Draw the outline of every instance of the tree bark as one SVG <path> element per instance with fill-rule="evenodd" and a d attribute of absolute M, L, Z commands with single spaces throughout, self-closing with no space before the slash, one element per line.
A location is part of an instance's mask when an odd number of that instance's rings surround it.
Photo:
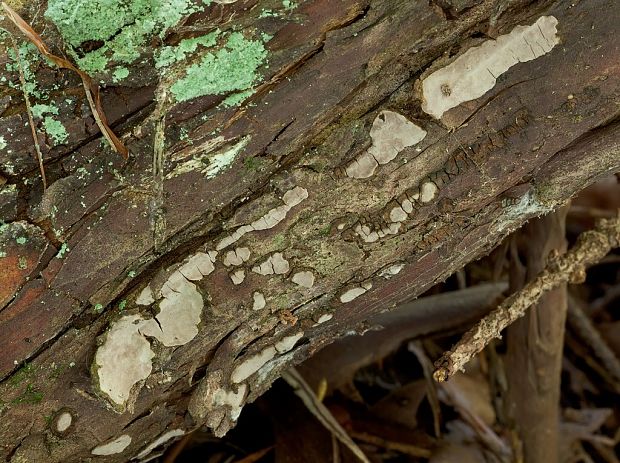
<path fill-rule="evenodd" d="M 242 406 L 260 396 L 280 373 L 351 330 L 362 329 L 364 319 L 414 297 L 490 249 L 528 219 L 552 211 L 593 181 L 620 168 L 619 131 L 620 56 L 617 32 L 620 8 L 613 0 L 590 1 L 460 0 L 429 2 L 365 0 L 274 2 L 241 1 L 204 6 L 148 40 L 127 68 L 112 64 L 92 77 L 103 83 L 101 98 L 108 120 L 131 153 L 127 162 L 104 144 L 78 76 L 41 61 L 27 67 L 43 96 L 26 89 L 33 104 L 55 104 L 35 120 L 49 187 L 43 190 L 23 96 L 9 46 L 4 57 L 2 98 L 0 168 L 0 209 L 4 223 L 0 230 L 0 457 L 13 462 L 125 461 L 146 458 L 151 447 L 207 423 L 218 435 L 232 427 Z M 439 114 L 423 84 L 437 71 L 448 68 L 475 47 L 485 47 L 511 64 L 500 76 L 491 68 L 472 76 L 474 84 L 493 77 L 491 88 Z M 25 2 L 21 14 L 58 55 L 71 45 L 67 31 L 40 13 L 38 2 Z M 168 67 L 153 67 L 163 49 L 219 29 L 218 38 Z M 525 50 L 496 51 L 519 24 L 533 35 L 540 20 L 557 22 L 557 35 L 541 30 L 524 59 Z M 221 87 L 205 87 L 211 77 L 201 74 L 191 89 L 178 89 L 204 57 L 221 63 L 213 72 L 231 74 Z M 108 45 L 93 40 L 74 43 L 78 57 Z M 458 101 L 461 88 L 442 83 L 439 98 Z M 223 60 L 233 58 L 237 45 L 254 52 L 227 69 Z M 110 33 L 110 42 L 135 26 L 135 20 Z M 239 69 L 264 56 L 258 68 L 239 77 Z M 57 121 L 66 128 L 67 136 L 58 133 Z M 20 32 L 4 24 L 18 40 Z"/>

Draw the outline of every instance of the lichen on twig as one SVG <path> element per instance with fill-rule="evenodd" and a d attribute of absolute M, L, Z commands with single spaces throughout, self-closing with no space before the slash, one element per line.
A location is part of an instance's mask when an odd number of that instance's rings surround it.
<path fill-rule="evenodd" d="M 613 248 L 620 246 L 620 218 L 598 220 L 595 228 L 581 234 L 572 248 L 563 255 L 551 255 L 547 266 L 538 276 L 519 291 L 510 296 L 494 310 L 463 335 L 458 343 L 435 362 L 434 380 L 445 381 L 453 374 L 458 371 L 493 339 L 499 337 L 502 330 L 524 315 L 527 309 L 538 302 L 545 293 L 566 282 L 577 283 L 583 282 L 585 278 L 585 268 L 601 259 Z"/>

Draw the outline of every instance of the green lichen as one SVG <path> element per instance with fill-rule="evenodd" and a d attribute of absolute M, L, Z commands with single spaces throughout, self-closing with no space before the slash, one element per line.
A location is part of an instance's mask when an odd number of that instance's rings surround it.
<path fill-rule="evenodd" d="M 102 311 L 103 309 L 103 305 L 99 303 L 97 303 L 93 308 L 94 312 L 98 313 Z"/>
<path fill-rule="evenodd" d="M 7 146 L 7 144 L 5 140 L 4 136 L 0 136 L 0 150 L 2 150 L 6 148 Z"/>
<path fill-rule="evenodd" d="M 239 91 L 244 91 L 250 88 L 258 77 L 257 70 L 268 55 L 261 40 L 248 40 L 239 31 L 230 35 L 224 47 L 214 53 L 208 53 L 197 63 L 188 68 L 185 76 L 174 83 L 171 87 L 171 91 L 177 101 L 186 101 L 198 97 L 208 95 L 219 95 Z"/>
<path fill-rule="evenodd" d="M 166 30 L 177 24 L 183 17 L 201 9 L 190 0 L 131 0 L 49 0 L 45 16 L 55 24 L 65 40 L 71 47 L 80 67 L 88 73 L 105 71 L 110 60 L 119 63 L 130 64 L 140 56 L 142 49 L 154 35 L 162 37 Z M 95 50 L 82 55 L 78 52 L 80 46 L 87 42 L 103 42 L 102 46 Z"/>
<path fill-rule="evenodd" d="M 175 63 L 183 60 L 196 51 L 200 45 L 200 47 L 212 47 L 217 43 L 217 38 L 220 33 L 219 29 L 208 34 L 199 37 L 181 40 L 178 45 L 162 47 L 158 52 L 155 58 L 155 67 L 158 68 L 167 67 Z"/>
<path fill-rule="evenodd" d="M 283 7 L 288 10 L 293 9 L 296 7 L 297 7 L 297 3 L 290 0 L 283 0 L 282 3 Z"/>
<path fill-rule="evenodd" d="M 11 72 L 18 76 L 20 72 L 20 63 L 25 83 L 23 89 L 19 77 L 14 81 L 9 82 L 9 86 L 20 91 L 24 91 L 30 96 L 40 99 L 47 99 L 47 92 L 37 88 L 37 82 L 34 69 L 41 64 L 42 59 L 36 47 L 31 42 L 23 42 L 18 47 L 19 61 L 13 48 L 8 49 L 7 54 L 11 61 L 6 63 L 6 67 L 7 71 Z"/>
<path fill-rule="evenodd" d="M 21 245 L 24 245 L 27 241 L 28 240 L 24 237 L 18 237 L 17 239 L 16 237 L 16 242 Z"/>
<path fill-rule="evenodd" d="M 114 70 L 113 75 L 113 82 L 116 83 L 124 79 L 129 76 L 129 69 L 128 69 L 124 67 L 119 67 Z"/>
<path fill-rule="evenodd" d="M 45 104 L 35 104 L 31 106 L 31 110 L 33 117 L 38 118 L 43 118 L 44 114 L 50 113 L 56 115 L 59 113 L 58 109 L 56 106 Z"/>
<path fill-rule="evenodd" d="M 70 249 L 66 243 L 62 243 L 62 244 L 57 254 L 56 255 L 57 258 L 62 259 L 65 255 L 66 253 L 70 252 Z"/>
<path fill-rule="evenodd" d="M 27 260 L 25 257 L 21 256 L 20 256 L 18 260 L 18 268 L 22 270 L 23 270 L 27 268 Z"/>
<path fill-rule="evenodd" d="M 126 300 L 121 300 L 118 306 L 118 309 L 121 313 L 125 309 L 127 302 Z"/>
<path fill-rule="evenodd" d="M 52 140 L 54 144 L 61 144 L 67 141 L 68 135 L 66 129 L 63 124 L 59 121 L 55 119 L 50 116 L 46 116 L 43 121 L 43 126 L 46 132 Z"/>
<path fill-rule="evenodd" d="M 254 89 L 250 89 L 242 92 L 237 92 L 230 95 L 221 102 L 222 106 L 227 107 L 232 107 L 237 106 L 247 99 L 254 93 Z"/>

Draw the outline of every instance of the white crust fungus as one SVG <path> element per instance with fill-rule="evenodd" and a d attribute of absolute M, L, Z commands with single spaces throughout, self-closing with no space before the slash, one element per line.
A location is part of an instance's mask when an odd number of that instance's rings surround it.
<path fill-rule="evenodd" d="M 234 250 L 228 251 L 225 255 L 223 262 L 226 267 L 233 266 L 237 266 L 241 265 L 249 259 L 251 252 L 247 247 L 242 247 Z"/>
<path fill-rule="evenodd" d="M 531 26 L 517 26 L 508 34 L 500 36 L 494 40 L 488 40 L 479 46 L 470 48 L 447 66 L 434 72 L 424 79 L 422 83 L 423 102 L 422 107 L 424 111 L 438 119 L 447 111 L 463 103 L 480 97 L 495 86 L 497 78 L 517 63 L 531 61 L 551 51 L 559 41 L 557 30 L 558 20 L 552 16 L 542 16 Z"/>
<path fill-rule="evenodd" d="M 155 300 L 153 296 L 153 292 L 149 284 L 140 292 L 136 300 L 136 304 L 141 305 L 149 305 L 156 301 Z"/>
<path fill-rule="evenodd" d="M 183 436 L 185 433 L 185 431 L 181 429 L 173 429 L 162 434 L 136 455 L 135 459 L 142 459 L 149 455 L 153 450 L 171 440 L 176 437 Z"/>
<path fill-rule="evenodd" d="M 272 254 L 268 259 L 264 261 L 259 265 L 252 268 L 253 272 L 261 275 L 284 274 L 288 273 L 290 267 L 288 261 L 284 257 L 282 253 L 278 252 Z"/>
<path fill-rule="evenodd" d="M 258 353 L 246 359 L 233 370 L 231 377 L 231 381 L 234 383 L 239 383 L 243 381 L 260 369 L 263 365 L 276 356 L 276 348 L 273 346 L 269 346 Z"/>
<path fill-rule="evenodd" d="M 148 377 L 152 370 L 152 359 L 154 355 L 147 337 L 153 337 L 167 347 L 180 346 L 192 340 L 197 334 L 204 304 L 202 296 L 190 279 L 197 281 L 214 270 L 215 250 L 208 253 L 198 253 L 189 258 L 186 263 L 170 275 L 159 291 L 159 295 L 162 299 L 159 304 L 159 311 L 154 319 L 145 319 L 139 315 L 127 315 L 112 323 L 106 335 L 103 343 L 98 349 L 95 356 L 95 367 L 97 372 L 99 389 L 116 405 L 124 409 L 134 386 Z M 145 302 L 154 297 L 148 285 L 148 293 L 143 297 L 144 289 L 138 298 Z"/>
<path fill-rule="evenodd" d="M 420 202 L 425 203 L 430 202 L 435 196 L 438 190 L 438 189 L 435 183 L 429 181 L 423 184 L 420 189 Z"/>
<path fill-rule="evenodd" d="M 304 333 L 303 332 L 299 332 L 292 335 L 283 338 L 279 341 L 275 343 L 275 348 L 278 353 L 282 354 L 287 352 L 291 350 L 295 345 L 299 339 L 301 339 Z"/>
<path fill-rule="evenodd" d="M 333 318 L 333 314 L 329 313 L 325 313 L 320 316 L 319 317 L 316 321 L 316 323 L 312 326 L 316 326 L 326 322 L 332 319 Z"/>
<path fill-rule="evenodd" d="M 347 303 L 352 301 L 366 292 L 367 292 L 367 289 L 362 287 L 356 287 L 349 289 L 342 294 L 341 293 L 340 300 L 343 303 Z"/>
<path fill-rule="evenodd" d="M 132 387 L 137 383 L 147 378 L 152 369 L 152 359 L 154 355 L 146 338 L 140 334 L 139 329 L 145 320 L 140 315 L 128 315 L 113 323 L 106 335 L 105 342 L 97 351 L 95 358 L 99 383 L 99 389 L 118 405 L 124 406 L 129 397 Z"/>
<path fill-rule="evenodd" d="M 124 434 L 113 440 L 105 444 L 96 447 L 90 452 L 94 455 L 101 456 L 105 456 L 117 454 L 122 452 L 130 445 L 132 440 L 131 436 Z"/>
<path fill-rule="evenodd" d="M 294 274 L 291 279 L 292 282 L 300 286 L 307 288 L 312 288 L 314 284 L 315 278 L 313 272 L 309 271 L 299 271 Z"/>
<path fill-rule="evenodd" d="M 273 208 L 264 215 L 250 224 L 239 227 L 230 235 L 222 239 L 215 248 L 221 250 L 229 246 L 237 241 L 247 233 L 254 231 L 270 229 L 280 223 L 286 216 L 289 211 L 308 197 L 308 191 L 302 187 L 296 186 L 284 194 L 282 199 L 284 204 Z"/>
<path fill-rule="evenodd" d="M 233 284 L 237 285 L 242 284 L 245 278 L 245 270 L 243 269 L 238 269 L 229 275 Z"/>
<path fill-rule="evenodd" d="M 392 278 L 390 277 L 397 275 L 404 268 L 405 264 L 401 263 L 397 264 L 394 264 L 384 269 L 379 272 L 379 276 L 383 277 L 387 279 Z"/>
<path fill-rule="evenodd" d="M 213 405 L 218 406 L 227 405 L 231 407 L 231 411 L 230 416 L 233 421 L 236 421 L 241 413 L 243 401 L 247 390 L 247 384 L 242 384 L 237 387 L 237 392 L 229 391 L 222 389 L 215 392 L 213 399 Z"/>
<path fill-rule="evenodd" d="M 214 263 L 217 255 L 217 251 L 210 251 L 206 253 L 199 252 L 189 258 L 187 262 L 179 268 L 179 272 L 188 280 L 194 281 L 198 281 L 211 273 L 215 270 Z"/>
<path fill-rule="evenodd" d="M 254 292 L 253 295 L 253 310 L 261 310 L 266 306 L 266 302 L 265 298 L 263 294 L 259 292 Z"/>
<path fill-rule="evenodd" d="M 370 132 L 370 136 L 372 140 L 372 145 L 345 168 L 346 176 L 353 178 L 367 178 L 373 175 L 378 165 L 386 164 L 391 161 L 406 147 L 415 145 L 424 139 L 427 132 L 400 114 L 392 111 L 382 110 L 374 120 Z"/>

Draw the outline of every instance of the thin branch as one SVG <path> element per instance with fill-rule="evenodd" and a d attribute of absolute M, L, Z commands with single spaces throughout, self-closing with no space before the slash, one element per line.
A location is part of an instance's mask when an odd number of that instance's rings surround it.
<path fill-rule="evenodd" d="M 26 110 L 32 135 L 40 171 L 44 190 L 47 189 L 47 184 L 43 161 L 43 156 L 40 147 L 31 108 L 30 99 L 28 94 L 24 71 L 18 47 L 12 34 L 8 33 L 16 56 L 17 65 L 18 63 L 19 78 L 26 107 Z"/>
<path fill-rule="evenodd" d="M 550 256 L 547 266 L 539 275 L 521 290 L 508 297 L 499 307 L 485 317 L 466 333 L 456 345 L 435 362 L 434 377 L 436 381 L 445 381 L 453 374 L 458 371 L 493 339 L 500 337 L 501 331 L 516 320 L 523 316 L 527 308 L 537 303 L 543 294 L 565 282 L 579 283 L 585 280 L 585 267 L 602 259 L 611 249 L 620 246 L 620 218 L 600 219 L 594 229 L 581 234 L 572 248 L 562 256 Z"/>

